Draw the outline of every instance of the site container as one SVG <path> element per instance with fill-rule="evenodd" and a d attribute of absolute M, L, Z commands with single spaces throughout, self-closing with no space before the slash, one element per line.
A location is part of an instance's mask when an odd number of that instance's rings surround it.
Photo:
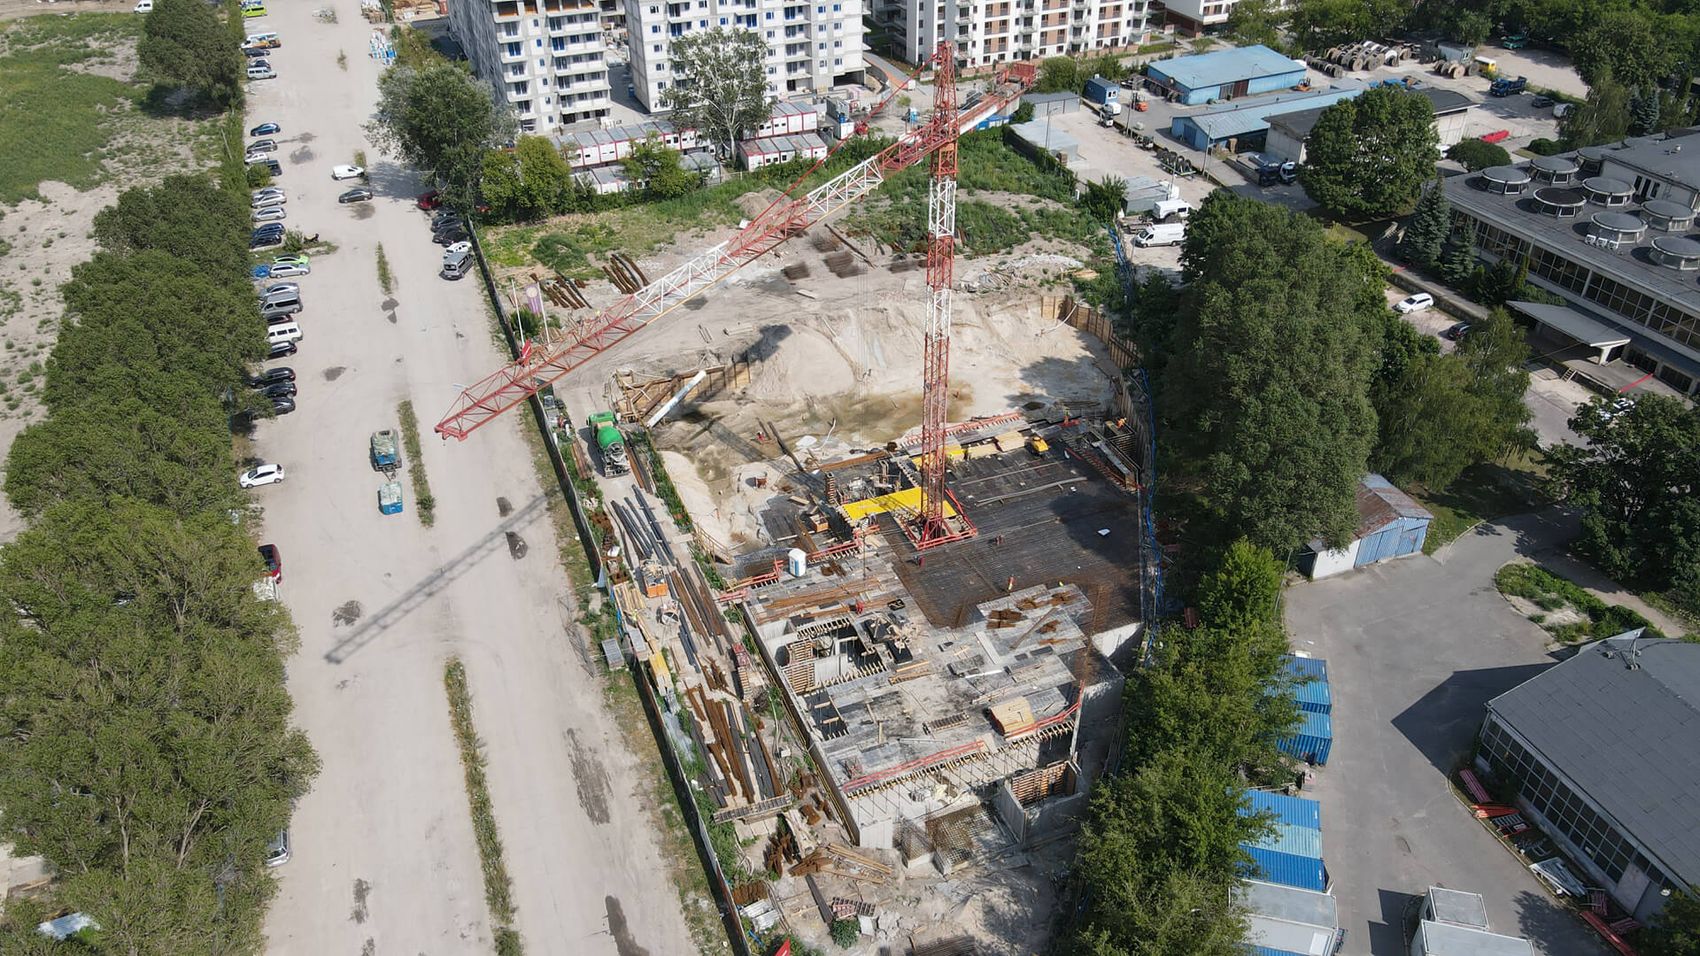
<path fill-rule="evenodd" d="M 1266 791 L 1251 790 L 1247 794 L 1247 802 L 1241 813 L 1249 814 L 1267 811 L 1275 815 L 1277 822 L 1320 831 L 1320 805 L 1317 801 Z"/>
<path fill-rule="evenodd" d="M 1277 749 L 1303 760 L 1321 765 L 1326 765 L 1332 743 L 1332 728 L 1330 715 L 1301 710 L 1302 720 L 1297 733 L 1281 741 Z"/>
<path fill-rule="evenodd" d="M 1294 887 L 1321 892 L 1327 890 L 1328 878 L 1321 856 L 1321 834 L 1319 830 L 1277 822 L 1270 837 L 1255 844 L 1241 844 L 1253 860 L 1249 874 L 1252 878 Z"/>

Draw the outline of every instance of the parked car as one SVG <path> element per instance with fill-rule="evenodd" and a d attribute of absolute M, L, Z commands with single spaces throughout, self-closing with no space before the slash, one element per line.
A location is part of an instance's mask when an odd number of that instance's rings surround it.
<path fill-rule="evenodd" d="M 332 179 L 338 181 L 361 177 L 365 175 L 364 168 L 356 165 L 348 164 L 334 166 L 332 170 Z"/>
<path fill-rule="evenodd" d="M 298 352 L 298 340 L 287 340 L 270 343 L 266 360 L 272 360 L 293 355 Z"/>
<path fill-rule="evenodd" d="M 241 49 L 244 55 L 250 58 L 257 58 L 265 56 L 267 52 L 266 48 L 245 46 Z"/>
<path fill-rule="evenodd" d="M 442 204 L 442 198 L 439 190 L 433 189 L 419 195 L 416 199 L 416 204 L 419 209 L 429 211 L 439 208 Z"/>
<path fill-rule="evenodd" d="M 145 14 L 150 13 L 153 9 L 153 0 L 139 0 L 133 8 L 133 12 L 140 14 Z"/>
<path fill-rule="evenodd" d="M 263 58 L 258 58 L 249 62 L 248 67 L 251 70 L 258 68 L 269 70 L 273 68 L 269 61 Z"/>
<path fill-rule="evenodd" d="M 463 226 L 455 226 L 435 234 L 432 240 L 437 244 L 445 246 L 469 240 L 469 234 Z"/>
<path fill-rule="evenodd" d="M 371 189 L 361 187 L 348 190 L 338 196 L 339 204 L 346 204 L 370 201 L 375 196 Z"/>
<path fill-rule="evenodd" d="M 273 262 L 273 266 L 293 265 L 297 265 L 305 267 L 309 265 L 309 259 L 307 255 L 298 253 L 294 254 L 282 255 L 274 257 Z"/>
<path fill-rule="evenodd" d="M 285 480 L 285 470 L 283 465 L 270 463 L 262 463 L 241 474 L 239 478 L 239 483 L 242 488 L 254 488 L 281 482 Z"/>
<path fill-rule="evenodd" d="M 268 285 L 261 292 L 262 300 L 269 299 L 286 294 L 298 295 L 300 290 L 297 282 L 281 282 Z"/>
<path fill-rule="evenodd" d="M 250 143 L 245 149 L 249 152 L 272 152 L 278 150 L 278 145 L 275 140 L 268 138 L 262 138 Z"/>
<path fill-rule="evenodd" d="M 1434 297 L 1428 293 L 1416 293 L 1402 300 L 1393 306 L 1394 310 L 1401 314 L 1410 314 L 1431 308 L 1435 303 Z"/>
<path fill-rule="evenodd" d="M 281 133 L 281 127 L 275 123 L 268 122 L 259 124 L 249 130 L 249 136 L 274 136 Z"/>
<path fill-rule="evenodd" d="M 1509 130 L 1502 129 L 1487 133 L 1479 137 L 1484 142 L 1491 144 L 1497 144 L 1504 141 L 1510 137 Z"/>
<path fill-rule="evenodd" d="M 299 390 L 295 381 L 283 381 L 270 384 L 259 390 L 266 397 L 273 400 L 294 398 Z"/>
<path fill-rule="evenodd" d="M 281 176 L 283 171 L 281 166 L 276 159 L 266 158 L 266 159 L 248 163 L 249 166 L 261 166 L 265 168 L 270 175 L 274 177 Z"/>
<path fill-rule="evenodd" d="M 265 161 L 269 154 L 262 152 L 251 152 L 244 155 L 244 160 L 245 164 L 251 165 Z"/>
<path fill-rule="evenodd" d="M 291 854 L 289 834 L 288 830 L 284 829 L 268 843 L 264 860 L 266 867 L 278 867 L 290 861 Z"/>
<path fill-rule="evenodd" d="M 1442 337 L 1455 342 L 1463 339 L 1471 327 L 1469 323 L 1463 322 L 1459 322 L 1449 327 L 1441 333 Z"/>
<path fill-rule="evenodd" d="M 282 205 L 261 206 L 252 210 L 253 221 L 258 223 L 283 221 L 288 216 L 285 209 Z"/>
<path fill-rule="evenodd" d="M 272 398 L 272 405 L 274 414 L 279 416 L 291 413 L 296 409 L 296 402 L 291 398 L 282 397 Z"/>
<path fill-rule="evenodd" d="M 262 80 L 276 78 L 276 74 L 269 64 L 262 66 L 263 61 L 257 60 L 251 63 L 246 72 L 247 80 Z"/>
<path fill-rule="evenodd" d="M 293 382 L 297 376 L 292 368 L 285 366 L 280 366 L 247 375 L 245 381 L 250 387 L 258 389 L 280 382 Z"/>
<path fill-rule="evenodd" d="M 251 251 L 260 251 L 281 246 L 284 240 L 282 233 L 264 233 L 257 231 L 251 235 L 249 247 Z"/>
<path fill-rule="evenodd" d="M 310 267 L 303 261 L 302 263 L 274 263 L 267 267 L 269 277 L 274 278 L 294 277 L 310 274 Z"/>
<path fill-rule="evenodd" d="M 257 549 L 269 578 L 281 582 L 283 578 L 283 564 L 280 551 L 275 544 L 260 544 Z"/>
<path fill-rule="evenodd" d="M 465 253 L 469 253 L 471 249 L 471 243 L 466 241 L 462 241 L 451 244 L 444 249 L 444 254 L 445 260 L 451 256 L 456 256 Z"/>
<path fill-rule="evenodd" d="M 1609 422 L 1629 412 L 1634 408 L 1635 400 L 1627 397 L 1620 397 L 1605 404 L 1601 412 L 1603 419 Z"/>
<path fill-rule="evenodd" d="M 279 194 L 269 194 L 262 196 L 257 196 L 252 199 L 251 204 L 252 208 L 256 210 L 263 208 L 282 206 L 286 203 L 286 197 Z"/>
<path fill-rule="evenodd" d="M 1545 96 L 1537 96 L 1532 99 L 1531 104 L 1532 108 L 1541 109 L 1548 108 L 1553 106 L 1555 101 L 1551 97 Z"/>
<path fill-rule="evenodd" d="M 449 228 L 464 228 L 466 224 L 464 217 L 452 214 L 446 215 L 440 214 L 430 223 L 433 233 L 442 231 Z"/>
<path fill-rule="evenodd" d="M 273 233 L 282 234 L 285 228 L 281 223 L 273 222 L 258 225 L 253 228 L 256 233 Z"/>

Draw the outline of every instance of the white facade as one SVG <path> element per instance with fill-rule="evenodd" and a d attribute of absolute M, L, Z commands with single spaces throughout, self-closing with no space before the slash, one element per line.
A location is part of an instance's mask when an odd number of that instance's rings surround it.
<path fill-rule="evenodd" d="M 609 114 L 611 100 L 599 6 L 596 0 L 448 0 L 452 32 L 463 47 L 478 76 L 495 86 L 498 98 L 515 110 L 522 132 L 542 134 L 577 123 L 601 119 Z"/>
<path fill-rule="evenodd" d="M 673 38 L 721 27 L 754 31 L 768 47 L 765 68 L 770 92 L 781 98 L 800 93 L 824 93 L 835 85 L 859 82 L 863 68 L 863 0 L 625 0 L 631 75 L 636 98 L 650 112 L 664 109 L 663 98 L 672 81 L 668 47 Z"/>
<path fill-rule="evenodd" d="M 916 64 L 931 54 L 941 40 L 955 40 L 959 61 L 971 69 L 1010 61 L 1135 47 L 1147 40 L 1150 0 L 938 0 L 874 0 L 874 19 L 887 28 L 900 58 Z"/>

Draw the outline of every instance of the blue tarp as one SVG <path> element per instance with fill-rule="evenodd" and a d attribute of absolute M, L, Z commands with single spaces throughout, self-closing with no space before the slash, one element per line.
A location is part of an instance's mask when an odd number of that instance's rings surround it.
<path fill-rule="evenodd" d="M 1246 806 L 1242 808 L 1242 813 L 1249 814 L 1264 811 L 1272 812 L 1279 823 L 1321 831 L 1320 805 L 1317 801 L 1270 792 L 1253 790 L 1248 792 Z"/>

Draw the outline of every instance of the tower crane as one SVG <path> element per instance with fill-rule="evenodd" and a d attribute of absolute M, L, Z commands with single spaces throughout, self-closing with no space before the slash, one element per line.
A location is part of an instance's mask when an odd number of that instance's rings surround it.
<path fill-rule="evenodd" d="M 955 147 L 958 134 L 1015 103 L 1035 83 L 1037 70 L 1031 62 L 1012 63 L 996 71 L 993 89 L 965 109 L 957 109 L 954 92 L 954 44 L 942 42 L 929 60 L 944 81 L 937 94 L 949 93 L 948 106 L 886 148 L 805 193 L 801 187 L 826 159 L 821 160 L 731 238 L 699 253 L 681 265 L 574 327 L 559 341 L 527 345 L 518 359 L 465 389 L 435 428 L 439 436 L 460 440 L 594 357 L 786 241 L 869 194 L 891 176 L 948 146 L 949 164 L 943 188 L 937 163 L 929 193 L 929 237 L 928 276 L 934 297 L 929 312 L 922 470 L 925 477 L 919 524 L 909 532 L 917 544 L 937 544 L 973 533 L 963 520 L 948 526 L 944 496 L 944 416 L 946 402 L 952 237 L 954 229 Z"/>

